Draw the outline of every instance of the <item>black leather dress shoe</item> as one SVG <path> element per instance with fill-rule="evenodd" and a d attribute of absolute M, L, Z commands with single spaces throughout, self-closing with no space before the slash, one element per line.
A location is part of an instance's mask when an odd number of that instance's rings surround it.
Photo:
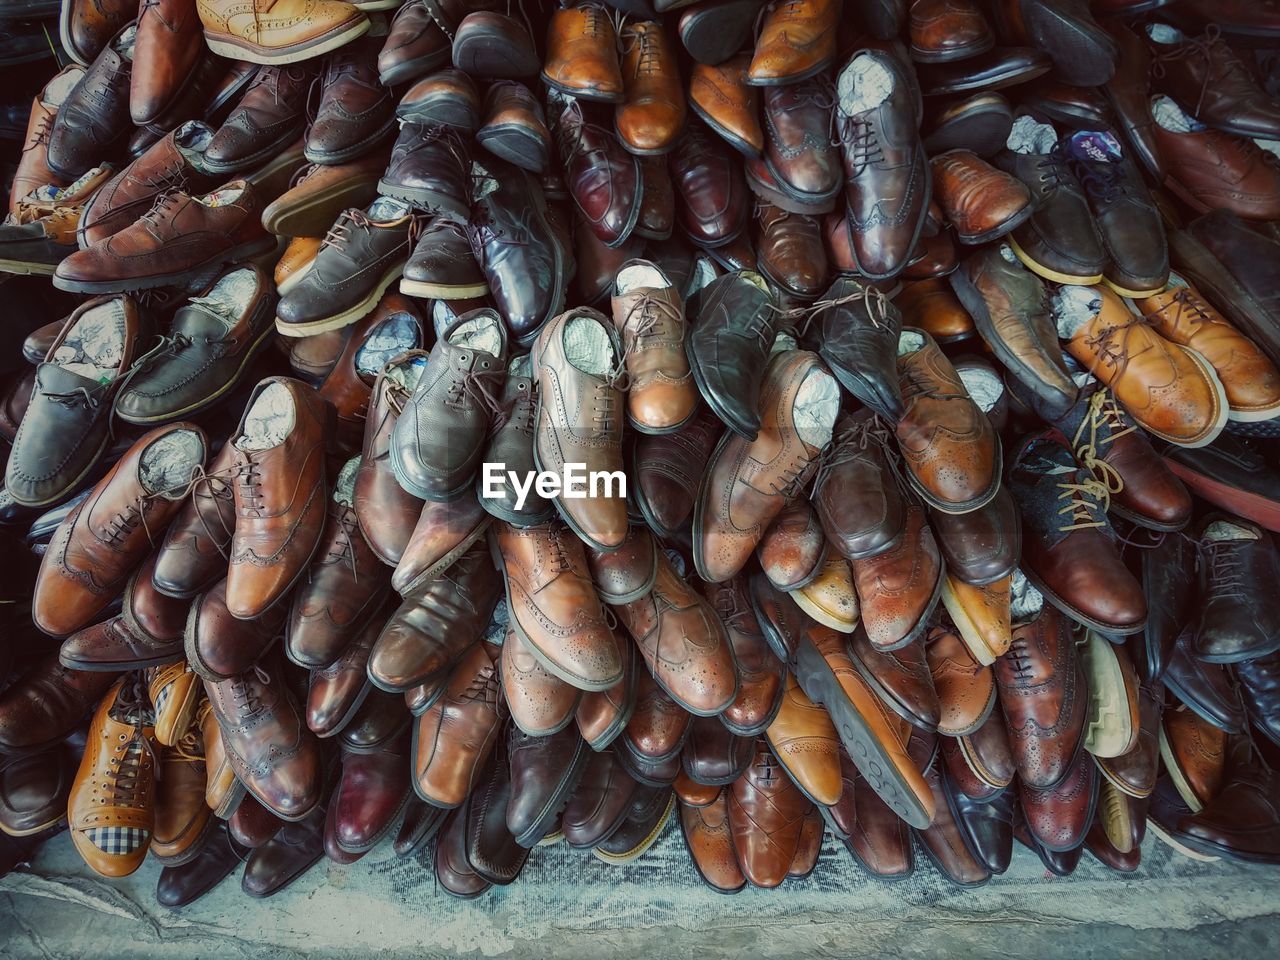
<path fill-rule="evenodd" d="M 513 794 L 509 759 L 500 749 L 492 759 L 489 768 L 468 802 L 464 833 L 466 858 L 473 870 L 487 882 L 498 885 L 509 885 L 518 877 L 529 855 L 529 848 L 516 842 L 507 825 L 507 810 Z"/>
<path fill-rule="evenodd" d="M 1275 585 L 1280 581 L 1280 558 L 1270 535 L 1261 528 L 1240 518 L 1213 513 L 1203 519 L 1200 528 L 1200 614 L 1191 649 L 1197 658 L 1212 663 L 1235 663 L 1272 654 L 1280 649 L 1280 608 L 1274 596 Z"/>
<path fill-rule="evenodd" d="M 1266 657 L 1262 657 L 1237 664 L 1236 671 L 1248 715 L 1254 729 L 1262 733 L 1280 747 L 1280 652 Z"/>
<path fill-rule="evenodd" d="M 948 806 L 962 838 L 971 855 L 994 874 L 1004 874 L 1008 868 L 1012 857 L 1014 811 L 1017 806 L 1017 791 L 1008 787 L 989 800 L 979 801 L 967 797 L 944 771 L 943 784 Z"/>
<path fill-rule="evenodd" d="M 250 851 L 231 838 L 223 821 L 215 819 L 213 829 L 196 857 L 180 866 L 163 868 L 157 884 L 156 897 L 160 905 L 172 908 L 184 906 L 195 901 L 209 892 L 231 873 L 250 855 Z"/>
<path fill-rule="evenodd" d="M 754 271 L 740 271 L 719 277 L 705 286 L 697 296 L 697 322 L 689 333 L 688 350 L 692 370 L 701 394 L 716 415 L 733 431 L 751 440 L 755 440 L 760 424 L 759 404 L 761 387 L 776 329 L 777 313 L 767 282 Z"/>
<path fill-rule="evenodd" d="M 245 893 L 256 898 L 264 898 L 279 892 L 304 874 L 325 855 L 324 841 L 326 809 L 324 804 L 318 804 L 303 820 L 285 823 L 276 836 L 250 853 L 240 885 Z"/>
<path fill-rule="evenodd" d="M 1155 546 L 1142 550 L 1142 582 L 1148 605 L 1148 619 L 1144 631 L 1128 639 L 1132 659 L 1140 674 L 1147 679 L 1163 677 L 1178 638 L 1194 616 L 1196 559 L 1194 546 L 1186 537 L 1165 534 Z"/>
<path fill-rule="evenodd" d="M 904 408 L 897 369 L 897 348 L 903 322 L 900 310 L 874 287 L 866 286 L 852 278 L 843 277 L 836 280 L 819 301 L 833 303 L 819 315 L 820 344 L 818 351 L 842 385 L 859 400 L 893 423 L 902 417 Z"/>
<path fill-rule="evenodd" d="M 1187 627 L 1177 640 L 1163 676 L 1164 685 L 1178 699 L 1206 721 L 1230 733 L 1240 733 L 1244 728 L 1246 717 L 1239 695 L 1226 667 L 1202 661 L 1193 656 L 1191 645 L 1194 627 Z"/>
<path fill-rule="evenodd" d="M 512 722 L 508 733 L 507 748 L 510 767 L 511 797 L 505 806 L 506 826 L 519 846 L 531 848 L 553 830 L 556 820 L 581 778 L 592 753 L 573 723 L 550 736 L 531 737 Z"/>

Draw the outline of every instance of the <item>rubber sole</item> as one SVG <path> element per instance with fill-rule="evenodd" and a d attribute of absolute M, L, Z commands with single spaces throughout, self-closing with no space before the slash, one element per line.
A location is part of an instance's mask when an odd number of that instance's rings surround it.
<path fill-rule="evenodd" d="M 338 28 L 305 44 L 297 44 L 277 49 L 238 40 L 228 34 L 212 34 L 206 29 L 204 35 L 206 44 L 214 54 L 233 60 L 241 60 L 264 65 L 282 65 L 308 61 L 346 45 L 367 33 L 372 25 L 366 17 L 350 26 Z"/>
<path fill-rule="evenodd" d="M 330 229 L 337 214 L 331 212 L 336 208 L 341 210 L 354 206 L 362 206 L 376 196 L 377 182 L 376 178 L 362 178 L 352 177 L 327 190 L 315 193 L 295 202 L 284 204 L 278 199 L 264 212 L 263 225 L 268 232 L 281 236 L 294 237 L 300 236 L 321 237 Z M 317 211 L 326 211 L 326 216 L 320 216 Z M 282 287 L 279 292 L 283 295 L 285 291 Z"/>
<path fill-rule="evenodd" d="M 760 151 L 756 147 L 716 121 L 715 118 L 690 97 L 688 107 L 715 133 L 737 151 L 750 158 L 760 157 Z"/>
<path fill-rule="evenodd" d="M 940 121 L 923 140 L 925 147 L 931 156 L 961 147 L 972 150 L 983 158 L 993 156 L 1005 147 L 1013 122 L 1013 113 L 1008 101 L 1001 96 L 976 97 L 962 110 Z"/>
<path fill-rule="evenodd" d="M 216 270 L 230 264 L 240 262 L 273 250 L 276 244 L 276 237 L 264 237 L 235 247 L 194 266 L 168 274 L 159 274 L 146 277 L 95 281 L 76 280 L 53 276 L 53 286 L 64 291 L 95 294 L 118 293 L 151 289 L 163 286 L 180 285 L 194 275 L 211 270 Z"/>
<path fill-rule="evenodd" d="M 1203 809 L 1203 805 L 1191 787 L 1175 758 L 1167 739 L 1163 726 L 1161 725 L 1158 741 L 1160 754 L 1167 772 L 1180 797 L 1193 814 L 1198 813 Z"/>
<path fill-rule="evenodd" d="M 1137 733 L 1129 707 L 1124 675 L 1109 641 L 1095 634 L 1089 634 L 1081 650 L 1084 670 L 1088 678 L 1088 696 L 1084 735 L 1084 748 L 1092 755 L 1106 759 L 1121 756 L 1129 750 Z"/>
<path fill-rule="evenodd" d="M 955 594 L 949 577 L 944 571 L 941 600 L 967 649 L 980 665 L 991 666 L 1004 651 L 995 651 L 987 642 Z"/>
<path fill-rule="evenodd" d="M 671 792 L 666 808 L 649 834 L 638 844 L 630 850 L 623 854 L 613 854 L 600 850 L 598 846 L 592 848 L 593 855 L 601 861 L 612 864 L 620 864 L 630 862 L 637 859 L 650 849 L 657 840 L 669 822 L 675 803 L 675 795 Z"/>
<path fill-rule="evenodd" d="M 488 294 L 489 288 L 487 283 L 468 285 L 450 285 L 411 280 L 402 276 L 398 289 L 404 295 L 425 299 L 455 300 L 482 297 Z"/>
<path fill-rule="evenodd" d="M 476 134 L 476 141 L 488 152 L 534 174 L 543 174 L 551 163 L 547 144 L 522 126 L 515 124 L 499 124 L 482 127 Z"/>
<path fill-rule="evenodd" d="M 1009 237 L 1007 241 L 1015 255 L 1028 269 L 1044 279 L 1057 283 L 1067 285 L 1093 285 L 1104 281 L 1102 272 L 1090 275 L 1074 275 L 1055 270 L 1038 261 L 1029 255 L 1026 251 L 1013 237 Z"/>
<path fill-rule="evenodd" d="M 54 276 L 58 264 L 50 264 L 34 263 L 9 259 L 0 259 L 0 273 L 24 276 Z"/>
<path fill-rule="evenodd" d="M 275 328 L 284 337 L 299 338 L 344 328 L 357 322 L 373 310 L 389 286 L 402 275 L 404 260 L 391 266 L 378 283 L 374 290 L 358 303 L 347 309 L 327 317 L 302 323 L 284 323 L 277 317 Z"/>

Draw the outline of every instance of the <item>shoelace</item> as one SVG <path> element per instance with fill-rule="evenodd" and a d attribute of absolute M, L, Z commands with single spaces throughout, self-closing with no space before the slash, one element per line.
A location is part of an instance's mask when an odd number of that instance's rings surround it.
<path fill-rule="evenodd" d="M 502 410 L 500 394 L 500 380 L 505 375 L 503 371 L 490 365 L 492 361 L 479 361 L 486 366 L 479 369 L 473 366 L 454 378 L 449 385 L 445 402 L 456 409 L 465 408 L 471 401 L 486 410 L 490 418 L 498 415 Z"/>
<path fill-rule="evenodd" d="M 203 487 L 206 498 L 232 502 L 234 498 L 230 481 L 239 469 L 235 465 L 223 471 L 208 472 L 201 464 L 192 470 L 190 483 L 193 500 L 196 490 Z M 206 511 L 196 504 L 195 514 L 206 535 L 224 559 L 229 561 L 229 556 L 222 546 L 222 541 L 229 540 L 234 532 L 234 526 L 228 526 L 223 519 L 223 511 L 215 508 L 214 513 L 223 529 L 220 534 L 211 529 L 205 515 Z"/>
<path fill-rule="evenodd" d="M 1238 548 L 1242 542 L 1226 540 L 1207 540 L 1199 542 L 1198 561 L 1206 565 L 1211 589 L 1215 597 L 1239 600 L 1247 599 L 1245 588 L 1243 563 Z"/>
<path fill-rule="evenodd" d="M 837 117 L 837 131 L 836 144 L 844 146 L 847 151 L 848 162 L 855 168 L 854 176 L 864 168 L 872 165 L 884 158 L 883 147 L 879 139 L 875 125 L 868 120 L 858 117 L 847 117 L 842 115 Z"/>
<path fill-rule="evenodd" d="M 269 685 L 271 681 L 270 677 L 262 667 L 255 664 L 250 670 L 233 678 L 230 685 L 230 691 L 234 704 L 244 717 L 249 717 L 257 713 L 262 706 L 260 693 L 254 685 L 248 681 L 251 675 L 264 685 Z"/>
<path fill-rule="evenodd" d="M 1134 187 L 1125 176 L 1121 164 L 1105 162 L 1085 163 L 1072 157 L 1069 161 L 1069 167 L 1088 195 L 1101 203 L 1108 204 L 1119 200 L 1137 196 Z"/>
<path fill-rule="evenodd" d="M 1060 189 L 1071 185 L 1074 178 L 1071 171 L 1068 158 L 1061 146 L 1057 146 L 1036 163 L 1036 168 L 1041 171 L 1038 175 L 1039 182 L 1048 184 L 1051 193 L 1055 193 Z"/>
<path fill-rule="evenodd" d="M 351 507 L 335 505 L 334 514 L 338 522 L 339 534 L 329 546 L 324 562 L 331 563 L 347 561 L 351 569 L 353 580 L 358 581 L 358 572 L 355 554 L 355 537 L 359 536 L 355 511 Z"/>
<path fill-rule="evenodd" d="M 236 474 L 240 495 L 240 508 L 246 517 L 261 518 L 263 508 L 261 487 L 262 483 L 261 466 L 251 454 L 239 453 L 240 460 Z"/>
<path fill-rule="evenodd" d="M 196 763 L 205 763 L 205 758 L 203 743 L 198 733 L 199 726 L 194 724 L 170 749 L 170 755 L 185 762 Z"/>
<path fill-rule="evenodd" d="M 1058 531 L 1067 532 L 1095 528 L 1105 528 L 1107 524 L 1105 514 L 1110 502 L 1110 492 L 1106 486 L 1095 479 L 1089 478 L 1081 482 L 1059 481 L 1057 485 L 1060 491 L 1057 499 L 1065 502 L 1057 512 L 1060 517 L 1067 517 L 1066 525 L 1060 523 Z"/>
<path fill-rule="evenodd" d="M 571 561 L 566 550 L 563 538 L 564 534 L 558 525 L 553 525 L 550 531 L 549 546 L 556 569 L 562 572 L 569 572 L 572 568 Z"/>
<path fill-rule="evenodd" d="M 491 664 L 481 668 L 471 680 L 460 698 L 465 701 L 477 702 L 496 703 L 498 690 L 495 670 Z"/>
<path fill-rule="evenodd" d="M 655 31 L 640 25 L 636 30 L 620 34 L 623 39 L 622 53 L 628 56 L 638 45 L 639 53 L 633 76 L 637 78 L 657 73 L 661 68 L 658 42 Z"/>
<path fill-rule="evenodd" d="M 815 495 L 823 486 L 837 467 L 858 459 L 871 449 L 878 449 L 886 460 L 891 474 L 901 489 L 905 490 L 905 481 L 899 468 L 900 456 L 887 426 L 878 415 L 851 423 L 834 436 L 832 441 L 819 456 L 813 489 Z"/>
<path fill-rule="evenodd" d="M 683 318 L 682 312 L 668 301 L 643 293 L 629 306 L 623 325 L 625 340 L 623 353 L 620 362 L 624 365 L 629 356 L 643 351 L 663 340 L 676 338 L 678 326 Z M 640 321 L 632 329 L 631 320 L 638 312 Z"/>
<path fill-rule="evenodd" d="M 807 476 L 811 460 L 804 454 L 796 454 L 779 473 L 779 478 L 769 480 L 769 489 L 772 494 L 788 499 L 796 495 Z"/>
<path fill-rule="evenodd" d="M 1124 488 L 1123 479 L 1115 468 L 1101 458 L 1105 454 L 1102 448 L 1136 429 L 1136 425 L 1126 422 L 1125 415 L 1108 389 L 1100 388 L 1090 399 L 1087 413 L 1072 439 L 1072 447 L 1079 462 L 1113 495 L 1120 493 Z"/>
<path fill-rule="evenodd" d="M 158 194 L 152 206 L 140 219 L 154 226 L 158 226 L 169 216 L 173 215 L 181 205 L 182 201 L 187 199 L 186 194 L 176 189 L 171 189 Z"/>
<path fill-rule="evenodd" d="M 522 377 L 516 387 L 517 394 L 495 414 L 491 434 L 496 434 L 509 424 L 524 435 L 532 437 L 535 429 L 536 413 L 536 403 L 529 382 Z"/>
<path fill-rule="evenodd" d="M 876 328 L 883 328 L 889 325 L 889 313 L 892 308 L 890 299 L 879 289 L 873 286 L 868 286 L 838 297 L 817 300 L 809 305 L 779 310 L 779 315 L 785 318 L 798 318 L 800 322 L 798 332 L 801 338 L 807 335 L 813 320 L 825 312 L 840 306 L 862 302 L 867 320 Z"/>
<path fill-rule="evenodd" d="M 149 757 L 155 780 L 160 779 L 160 770 L 154 744 L 145 733 L 147 722 L 152 716 L 152 709 L 146 695 L 145 684 L 140 672 L 134 671 L 121 687 L 113 711 L 117 720 L 131 724 L 132 732 L 128 737 L 120 735 L 121 746 L 114 752 L 109 766 L 110 776 L 101 784 L 105 794 L 102 803 L 131 807 L 141 806 L 146 761 Z"/>
<path fill-rule="evenodd" d="M 1229 81 L 1254 87 L 1247 68 L 1221 38 L 1221 30 L 1217 24 L 1209 24 L 1202 35 L 1185 39 L 1168 50 L 1156 54 L 1152 59 L 1150 73 L 1153 78 L 1161 80 L 1167 73 L 1167 64 L 1197 58 L 1203 60 L 1205 66 L 1204 75 L 1192 115 L 1200 116 L 1208 90 Z"/>

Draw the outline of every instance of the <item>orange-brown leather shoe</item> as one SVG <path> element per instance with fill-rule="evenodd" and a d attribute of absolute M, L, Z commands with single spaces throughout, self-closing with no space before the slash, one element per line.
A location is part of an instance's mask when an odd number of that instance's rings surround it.
<path fill-rule="evenodd" d="M 1012 231 L 1028 219 L 1034 211 L 1031 195 L 1026 185 L 1011 175 L 995 168 L 968 150 L 956 149 L 933 157 L 931 163 L 935 197 L 962 244 L 975 245 L 989 242 Z"/>
<path fill-rule="evenodd" d="M 615 115 L 615 128 L 626 150 L 641 155 L 657 155 L 670 153 L 685 122 L 686 108 L 684 91 L 681 83 L 675 48 L 659 21 L 641 21 L 624 24 L 620 36 L 623 55 L 621 66 L 625 89 L 625 101 L 618 106 Z"/>
<path fill-rule="evenodd" d="M 600 3 L 587 3 L 580 6 L 554 9 L 548 24 L 545 61 L 541 74 L 543 81 L 550 87 L 578 99 L 620 103 L 626 98 L 618 55 L 612 13 Z"/>
<path fill-rule="evenodd" d="M 1150 320 L 1153 330 L 1166 340 L 1196 351 L 1213 367 L 1225 391 L 1229 406 L 1229 419 L 1239 421 L 1260 421 L 1273 419 L 1280 414 L 1280 372 L 1267 356 L 1253 342 L 1234 327 L 1189 284 L 1183 285 L 1181 279 L 1176 276 L 1164 292 L 1136 301 L 1137 308 Z"/>
<path fill-rule="evenodd" d="M 1082 316 L 1096 309 L 1096 313 L 1078 327 L 1065 348 L 1105 386 L 1143 428 L 1174 445 L 1199 448 L 1213 441 L 1223 429 L 1230 411 L 1226 392 L 1209 362 L 1196 351 L 1161 337 L 1149 322 L 1131 312 L 1118 294 L 1101 285 L 1090 288 L 1066 288 L 1058 303 L 1081 302 L 1088 296 L 1089 303 L 1079 309 Z"/>
<path fill-rule="evenodd" d="M 321 237 L 292 237 L 274 268 L 273 275 L 278 294 L 282 296 L 297 285 L 312 266 L 323 242 Z"/>
<path fill-rule="evenodd" d="M 44 185 L 65 186 L 65 182 L 52 173 L 48 166 L 48 149 L 49 133 L 60 105 L 85 72 L 79 64 L 71 64 L 51 79 L 34 98 L 22 151 L 11 185 L 8 212 L 16 212 L 19 202 L 34 190 Z"/>
<path fill-rule="evenodd" d="M 140 673 L 131 673 L 114 686 L 101 701 L 87 732 L 86 747 L 68 799 L 68 825 L 75 848 L 90 868 L 105 877 L 123 877 L 135 872 L 145 859 L 155 823 L 156 756 L 159 748 L 154 739 L 153 715 Z"/>
<path fill-rule="evenodd" d="M 817 514 L 808 500 L 799 498 L 785 507 L 767 528 L 757 550 L 757 557 L 765 574 L 776 588 L 784 592 L 791 592 L 810 584 L 822 574 L 828 551 L 827 540 Z"/>
<path fill-rule="evenodd" d="M 926 655 L 941 709 L 938 732 L 948 736 L 958 737 L 970 735 L 982 726 L 996 704 L 996 691 L 994 678 L 990 668 L 979 664 L 971 655 L 957 632 L 947 627 L 935 627 L 926 641 Z"/>
<path fill-rule="evenodd" d="M 635 640 L 648 670 L 661 687 L 684 709 L 697 716 L 719 716 L 735 699 L 740 688 L 737 669 L 725 629 L 708 602 L 695 592 L 689 582 L 678 574 L 664 552 L 657 551 L 658 569 L 652 589 L 639 599 L 614 609 L 618 619 Z"/>
<path fill-rule="evenodd" d="M 736 893 L 745 887 L 747 881 L 738 863 L 729 817 L 729 791 L 714 787 L 715 799 L 708 803 L 697 806 L 687 803 L 681 795 L 680 810 L 680 821 L 686 844 L 695 867 L 706 885 L 721 893 Z M 676 786 L 678 796 L 682 780 L 678 780 Z"/>
<path fill-rule="evenodd" d="M 505 522 L 496 522 L 491 543 L 495 561 L 503 571 L 512 626 L 529 651 L 550 673 L 578 689 L 593 691 L 606 690 L 621 680 L 623 669 L 621 654 L 594 587 L 582 545 L 559 520 L 522 529 Z"/>
<path fill-rule="evenodd" d="M 353 4 L 337 0 L 197 0 L 197 8 L 203 25 L 206 44 L 217 55 L 234 60 L 246 60 L 261 64 L 289 64 L 310 60 L 343 46 L 368 32 L 371 24 L 365 14 Z"/>
<path fill-rule="evenodd" d="M 905 749 L 911 725 L 895 714 L 876 694 L 855 667 L 845 637 L 823 626 L 809 625 L 804 629 L 797 653 L 796 676 L 806 692 L 824 706 L 838 733 L 839 739 L 865 779 L 866 784 L 900 817 L 912 826 L 923 829 L 932 821 L 935 808 L 932 794 L 917 765 Z"/>
<path fill-rule="evenodd" d="M 197 857 L 216 819 L 205 802 L 207 775 L 202 739 L 198 731 L 192 728 L 174 745 L 162 748 L 155 800 L 155 823 L 150 845 L 151 852 L 167 867 L 184 864 Z"/>
<path fill-rule="evenodd" d="M 1181 706 L 1164 712 L 1159 738 L 1160 755 L 1178 793 L 1193 813 L 1197 813 L 1220 792 L 1226 781 L 1226 763 L 1227 733 L 1207 722 L 1192 710 Z"/>
<path fill-rule="evenodd" d="M 979 664 L 989 665 L 1008 650 L 1011 640 L 1010 593 L 1012 576 L 1006 576 L 985 586 L 973 586 L 946 574 L 943 579 L 942 602 L 970 653 Z"/>
<path fill-rule="evenodd" d="M 928 333 L 939 343 L 949 343 L 974 335 L 976 331 L 972 318 L 964 308 L 946 277 L 935 277 L 906 283 L 893 302 L 902 312 L 904 325 L 921 329 Z"/>
<path fill-rule="evenodd" d="M 746 74 L 750 61 L 750 55 L 743 53 L 717 65 L 693 63 L 689 91 L 690 108 L 714 131 L 733 147 L 748 156 L 759 156 L 764 148 L 764 137 L 759 118 L 759 92 L 747 82 Z"/>
<path fill-rule="evenodd" d="M 185 659 L 166 665 L 146 670 L 148 685 L 148 696 L 155 709 L 156 739 L 165 746 L 175 746 L 193 727 L 197 710 L 203 691 L 199 676 L 193 672 Z"/>
<path fill-rule="evenodd" d="M 713 454 L 703 478 L 694 513 L 692 538 L 694 561 L 701 578 L 715 583 L 733 577 L 747 563 L 769 524 L 817 470 L 819 453 L 829 444 L 839 403 L 837 382 L 816 354 L 804 350 L 775 354 L 767 367 L 760 401 L 761 425 L 755 441 L 731 431 L 725 434 Z M 808 415 L 797 419 L 798 409 Z"/>
<path fill-rule="evenodd" d="M 788 0 L 788 2 L 771 4 L 767 9 L 760 28 L 748 74 L 748 83 L 759 86 L 792 84 L 813 76 L 832 64 L 837 54 L 837 25 L 841 8 L 840 0 Z"/>
<path fill-rule="evenodd" d="M 839 759 L 840 743 L 833 720 L 825 708 L 813 702 L 801 687 L 794 674 L 789 674 L 780 708 L 764 734 L 773 753 L 792 781 L 812 800 L 827 807 L 839 801 L 843 788 Z"/>
<path fill-rule="evenodd" d="M 537 737 L 547 736 L 558 732 L 574 719 L 582 694 L 579 690 L 548 671 L 532 653 L 513 627 L 509 625 L 503 642 L 500 669 L 503 693 L 514 723 L 525 733 Z"/>
<path fill-rule="evenodd" d="M 891 651 L 907 645 L 922 635 L 942 591 L 943 567 L 939 549 L 921 506 L 912 501 L 907 507 L 904 534 L 897 544 L 884 552 L 852 562 L 852 572 L 863 626 L 870 641 L 878 650 Z"/>

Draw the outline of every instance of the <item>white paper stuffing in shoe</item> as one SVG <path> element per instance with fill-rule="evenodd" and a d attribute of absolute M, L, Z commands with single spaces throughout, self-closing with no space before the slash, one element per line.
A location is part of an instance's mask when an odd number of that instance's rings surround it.
<path fill-rule="evenodd" d="M 1184 34 L 1179 30 L 1171 25 L 1160 23 L 1147 24 L 1146 30 L 1147 34 L 1154 42 L 1162 44 L 1174 44 L 1184 40 Z"/>
<path fill-rule="evenodd" d="M 688 301 L 717 277 L 716 267 L 709 256 L 699 254 L 695 257 L 694 264 L 687 287 L 682 297 Z"/>
<path fill-rule="evenodd" d="M 851 116 L 876 108 L 886 101 L 893 92 L 894 80 L 889 70 L 874 57 L 868 54 L 856 55 L 839 75 L 837 89 L 840 110 L 843 114 Z"/>
<path fill-rule="evenodd" d="M 196 198 L 198 202 L 211 208 L 216 208 L 236 203 L 243 197 L 243 186 L 227 186 L 201 197 Z"/>
<path fill-rule="evenodd" d="M 437 339 L 441 338 L 449 327 L 458 319 L 458 315 L 454 312 L 448 301 L 444 300 L 435 300 L 431 309 L 432 326 Z"/>
<path fill-rule="evenodd" d="M 1086 370 L 1078 370 L 1071 374 L 1071 378 L 1078 388 L 1083 389 L 1090 386 L 1096 382 L 1096 378 Z"/>
<path fill-rule="evenodd" d="M 1171 272 L 1166 286 L 1165 291 L 1183 289 L 1188 288 L 1190 285 L 1187 280 L 1175 272 Z"/>
<path fill-rule="evenodd" d="M 925 343 L 924 337 L 920 332 L 909 330 L 905 330 L 900 334 L 898 343 L 897 354 L 899 357 L 908 355 L 916 352 L 924 347 Z"/>
<path fill-rule="evenodd" d="M 242 268 L 223 275 L 206 294 L 189 298 L 189 303 L 199 307 L 220 320 L 228 331 L 237 323 L 258 291 L 257 273 L 250 268 Z"/>
<path fill-rule="evenodd" d="M 206 124 L 200 121 L 188 121 L 176 129 L 174 137 L 176 146 L 180 153 L 190 161 L 200 159 L 214 136 L 214 130 Z"/>
<path fill-rule="evenodd" d="M 679 577 L 683 578 L 688 575 L 688 571 L 686 562 L 682 554 L 671 548 L 667 547 L 662 550 Z"/>
<path fill-rule="evenodd" d="M 996 405 L 1004 392 L 1004 385 L 999 376 L 989 368 L 972 365 L 963 365 L 956 368 L 957 373 L 964 385 L 970 397 L 984 413 L 989 413 Z"/>
<path fill-rule="evenodd" d="M 1015 119 L 1006 143 L 1007 148 L 1016 153 L 1030 155 L 1049 154 L 1057 144 L 1058 135 L 1052 125 L 1040 122 L 1030 115 L 1022 115 Z"/>
<path fill-rule="evenodd" d="M 1029 582 L 1020 569 L 1015 569 L 1012 574 L 1010 587 L 1011 599 L 1011 620 L 1015 623 L 1027 622 L 1042 611 L 1044 604 L 1044 597 L 1035 586 Z"/>
<path fill-rule="evenodd" d="M 193 474 L 204 462 L 206 452 L 204 442 L 194 430 L 180 429 L 164 435 L 148 445 L 140 457 L 139 466 L 140 481 L 147 493 L 163 496 L 171 500 L 181 499 L 187 493 Z"/>
<path fill-rule="evenodd" d="M 797 351 L 799 348 L 798 340 L 790 330 L 782 330 L 777 332 L 771 346 L 770 356 L 780 353 Z"/>
<path fill-rule="evenodd" d="M 567 359 L 576 368 L 590 375 L 605 377 L 612 373 L 616 363 L 612 341 L 602 324 L 592 317 L 576 316 L 567 321 L 564 328 L 563 341 Z"/>
<path fill-rule="evenodd" d="M 797 392 L 793 408 L 793 424 L 799 436 L 808 444 L 815 447 L 824 447 L 831 441 L 833 427 L 839 412 L 840 402 L 840 388 L 834 377 L 823 368 L 814 368 L 806 375 Z"/>
<path fill-rule="evenodd" d="M 531 354 L 525 353 L 511 358 L 508 368 L 508 377 L 520 377 L 529 379 L 533 378 Z"/>
<path fill-rule="evenodd" d="M 1210 522 L 1203 533 L 1202 540 L 1211 542 L 1250 540 L 1257 540 L 1261 537 L 1257 532 L 1246 527 L 1224 520 Z"/>
<path fill-rule="evenodd" d="M 498 601 L 490 621 L 484 632 L 483 639 L 492 644 L 501 646 L 505 638 L 509 623 L 509 613 L 505 598 Z"/>
<path fill-rule="evenodd" d="M 1257 138 L 1253 138 L 1255 143 L 1259 148 L 1280 158 L 1280 141 Z"/>
<path fill-rule="evenodd" d="M 448 335 L 448 342 L 455 346 L 489 354 L 496 357 L 501 350 L 502 342 L 501 321 L 495 313 L 488 311 L 483 311 L 457 325 Z"/>
<path fill-rule="evenodd" d="M 83 174 L 72 183 L 64 187 L 47 184 L 39 186 L 28 194 L 28 198 L 40 203 L 53 203 L 69 197 L 73 197 L 80 193 L 91 180 L 102 173 L 103 167 L 95 167 Z"/>
<path fill-rule="evenodd" d="M 427 357 L 420 356 L 413 358 L 410 362 L 396 364 L 388 369 L 386 375 L 389 379 L 396 383 L 409 393 L 413 392 L 427 366 Z"/>
<path fill-rule="evenodd" d="M 135 24 L 131 24 L 125 29 L 121 33 L 117 39 L 113 42 L 113 48 L 127 61 L 133 60 L 137 32 L 137 28 Z"/>
<path fill-rule="evenodd" d="M 617 294 L 622 297 L 638 289 L 662 289 L 671 285 L 655 265 L 647 263 L 636 263 L 625 267 L 617 274 L 616 280 Z"/>
<path fill-rule="evenodd" d="M 75 322 L 53 354 L 53 362 L 76 374 L 101 383 L 107 383 L 114 379 L 123 359 L 125 328 L 125 312 L 122 299 L 114 298 L 84 312 Z"/>
<path fill-rule="evenodd" d="M 399 220 L 411 213 L 411 206 L 406 202 L 393 198 L 380 196 L 369 205 L 366 212 L 370 220 L 380 223 L 385 223 Z"/>
<path fill-rule="evenodd" d="M 282 383 L 272 382 L 258 393 L 245 417 L 243 433 L 235 443 L 241 450 L 266 450 L 280 445 L 292 430 L 295 422 L 295 412 L 292 394 Z"/>
<path fill-rule="evenodd" d="M 84 74 L 84 70 L 71 70 L 56 75 L 46 86 L 43 92 L 42 101 L 46 106 L 53 108 L 61 106 Z"/>
<path fill-rule="evenodd" d="M 348 460 L 342 467 L 339 473 L 332 496 L 335 503 L 349 508 L 354 506 L 354 486 L 362 458 L 358 455 Z"/>
<path fill-rule="evenodd" d="M 1090 287 L 1074 285 L 1063 285 L 1052 299 L 1052 314 L 1060 339 L 1070 340 L 1081 326 L 1090 321 L 1099 313 L 1102 307 L 1102 301 L 1100 295 Z"/>
<path fill-rule="evenodd" d="M 473 161 L 471 169 L 472 198 L 473 202 L 482 200 L 496 191 L 499 187 L 499 183 L 488 170 L 479 161 Z"/>
<path fill-rule="evenodd" d="M 399 311 L 385 318 L 375 326 L 357 352 L 355 359 L 355 366 L 358 372 L 369 377 L 375 377 L 390 360 L 409 350 L 417 348 L 420 342 L 420 329 L 417 319 L 407 312 Z"/>
<path fill-rule="evenodd" d="M 1204 125 L 1185 112 L 1177 103 L 1167 96 L 1159 96 L 1152 105 L 1152 113 L 1155 120 L 1162 128 L 1175 133 L 1183 133 L 1198 132 L 1206 129 Z"/>
<path fill-rule="evenodd" d="M 999 253 L 1002 259 L 1011 264 L 1019 264 L 1020 262 L 1012 248 L 1009 244 L 1002 244 L 999 249 Z"/>

